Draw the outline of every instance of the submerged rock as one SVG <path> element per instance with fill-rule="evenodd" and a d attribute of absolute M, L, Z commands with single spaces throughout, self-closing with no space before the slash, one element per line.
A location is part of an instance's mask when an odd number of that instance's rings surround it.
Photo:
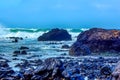
<path fill-rule="evenodd" d="M 43 34 L 42 36 L 38 37 L 38 41 L 58 41 L 67 40 L 65 41 L 70 40 L 71 40 L 71 36 L 66 30 L 55 28 L 57 29 L 52 29 L 52 30 L 48 32 Z"/>
<path fill-rule="evenodd" d="M 19 40 L 23 40 L 23 38 L 21 37 L 6 37 L 10 39 L 11 39 L 13 43 L 17 43 Z"/>
<path fill-rule="evenodd" d="M 18 38 L 17 40 L 16 38 L 12 40 L 13 43 L 17 43 L 18 42 Z"/>
<path fill-rule="evenodd" d="M 20 54 L 20 51 L 14 51 L 13 54 Z"/>
<path fill-rule="evenodd" d="M 28 53 L 24 50 L 21 51 L 17 50 L 19 51 L 14 51 L 13 54 L 16 55 L 26 55 Z"/>
<path fill-rule="evenodd" d="M 68 45 L 63 45 L 62 48 L 65 49 L 69 49 L 71 47 Z"/>
<path fill-rule="evenodd" d="M 27 53 L 24 49 L 23 52 L 22 50 L 20 54 L 27 54 Z"/>
<path fill-rule="evenodd" d="M 98 28 L 92 28 L 92 29 L 85 31 L 79 34 L 78 38 L 77 36 L 77 41 L 72 45 L 70 50 L 69 53 L 71 55 L 87 55 L 91 52 L 92 53 L 96 53 L 109 52 L 114 51 L 116 53 L 120 52 L 120 30 L 109 30 Z"/>
<path fill-rule="evenodd" d="M 20 50 L 30 49 L 28 47 L 22 46 L 21 45 Z"/>

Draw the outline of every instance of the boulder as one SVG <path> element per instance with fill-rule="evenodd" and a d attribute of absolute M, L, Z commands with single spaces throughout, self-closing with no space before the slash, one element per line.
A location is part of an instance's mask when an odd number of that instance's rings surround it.
<path fill-rule="evenodd" d="M 93 28 L 89 30 L 83 32 L 78 35 L 77 40 L 71 47 L 70 51 L 69 52 L 70 55 L 83 55 L 84 52 L 84 55 L 88 55 L 90 53 L 97 53 L 112 52 L 110 51 L 117 53 L 119 53 L 120 51 L 120 30 L 112 30 L 108 29 L 110 30 L 98 28 Z"/>
<path fill-rule="evenodd" d="M 115 68 L 115 69 L 112 74 L 112 80 L 120 80 L 120 61 L 119 61 L 116 67 Z"/>
<path fill-rule="evenodd" d="M 101 75 L 110 76 L 112 73 L 112 68 L 109 66 L 103 66 L 100 71 Z"/>
<path fill-rule="evenodd" d="M 47 70 L 51 70 L 57 67 L 61 67 L 62 65 L 62 61 L 57 59 L 51 58 L 49 58 L 45 60 L 45 64 L 47 64 Z"/>
<path fill-rule="evenodd" d="M 55 28 L 57 29 L 53 29 L 48 32 L 43 34 L 42 36 L 38 37 L 38 41 L 60 41 L 65 40 L 66 41 L 71 40 L 71 36 L 66 30 Z"/>
<path fill-rule="evenodd" d="M 19 49 L 17 52 L 17 50 L 12 53 L 14 54 L 20 54 L 20 53 Z"/>

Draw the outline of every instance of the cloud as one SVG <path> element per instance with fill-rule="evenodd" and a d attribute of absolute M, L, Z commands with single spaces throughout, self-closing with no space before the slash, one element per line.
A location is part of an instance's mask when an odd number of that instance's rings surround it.
<path fill-rule="evenodd" d="M 111 7 L 111 5 L 107 4 L 106 4 L 97 3 L 93 5 L 98 9 L 103 9 L 101 10 L 106 9 L 110 9 Z"/>

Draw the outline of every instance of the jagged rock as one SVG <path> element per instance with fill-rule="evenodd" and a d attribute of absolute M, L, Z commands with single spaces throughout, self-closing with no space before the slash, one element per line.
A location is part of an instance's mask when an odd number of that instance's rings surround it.
<path fill-rule="evenodd" d="M 43 64 L 39 66 L 34 70 L 34 74 L 40 75 L 41 74 L 46 73 L 47 69 L 47 65 L 45 64 Z"/>
<path fill-rule="evenodd" d="M 31 78 L 33 75 L 33 71 L 29 70 L 27 70 L 24 74 L 24 76 L 25 80 L 31 80 Z"/>
<path fill-rule="evenodd" d="M 120 61 L 119 61 L 116 67 L 115 68 L 115 69 L 112 74 L 112 78 L 114 79 L 111 80 L 120 80 Z"/>
<path fill-rule="evenodd" d="M 57 67 L 61 67 L 62 65 L 62 61 L 58 59 L 50 58 L 49 58 L 45 60 L 45 64 L 47 64 L 47 70 L 51 70 Z"/>
<path fill-rule="evenodd" d="M 37 75 L 35 75 L 30 79 L 33 80 L 43 80 L 41 76 Z"/>

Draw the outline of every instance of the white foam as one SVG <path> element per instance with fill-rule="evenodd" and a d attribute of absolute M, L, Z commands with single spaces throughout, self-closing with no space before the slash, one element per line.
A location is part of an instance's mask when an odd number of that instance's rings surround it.
<path fill-rule="evenodd" d="M 81 28 L 82 32 L 83 31 L 89 30 L 89 28 Z"/>
<path fill-rule="evenodd" d="M 44 33 L 43 31 L 30 33 L 28 32 L 22 31 L 14 32 L 10 32 L 10 28 L 6 28 L 0 25 L 0 38 L 3 39 L 1 38 L 12 37 L 20 37 L 27 38 L 25 37 L 30 38 L 37 38 Z"/>
<path fill-rule="evenodd" d="M 10 33 L 3 36 L 6 37 L 20 37 L 27 38 L 25 37 L 30 38 L 37 38 L 45 32 L 41 32 L 31 33 L 23 32 L 11 33 L 13 32 Z"/>
<path fill-rule="evenodd" d="M 0 39 L 8 37 L 20 37 L 27 38 L 25 37 L 30 38 L 37 38 L 41 35 L 46 32 L 49 32 L 47 31 L 42 31 L 42 30 L 38 32 L 35 31 L 39 29 L 31 28 L 33 29 L 27 29 L 29 30 L 33 30 L 33 32 L 30 32 L 24 31 L 24 28 L 6 28 L 4 26 L 0 25 Z M 71 29 L 67 29 L 70 34 L 72 35 L 72 39 L 75 39 L 73 38 L 77 39 L 75 38 L 81 33 L 79 32 L 71 32 Z M 20 29 L 20 32 L 19 30 L 16 32 L 13 31 L 12 33 L 11 30 L 11 29 L 15 30 L 13 29 Z M 83 31 L 86 30 L 88 29 L 82 28 Z M 26 29 L 25 28 L 25 30 L 26 30 Z M 22 30 L 23 30 L 23 31 L 22 32 Z"/>

